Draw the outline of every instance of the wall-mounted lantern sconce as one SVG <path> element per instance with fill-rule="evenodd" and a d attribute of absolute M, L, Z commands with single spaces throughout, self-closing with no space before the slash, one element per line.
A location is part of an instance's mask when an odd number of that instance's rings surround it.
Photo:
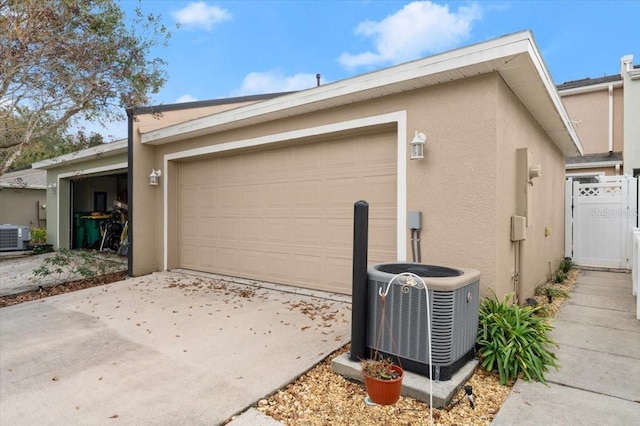
<path fill-rule="evenodd" d="M 56 183 L 51 183 L 47 185 L 47 192 L 50 193 L 55 193 L 57 185 Z"/>
<path fill-rule="evenodd" d="M 416 129 L 414 139 L 410 142 L 411 152 L 411 160 L 418 159 L 424 159 L 424 147 L 426 140 L 426 135 L 420 132 L 420 134 Z"/>
<path fill-rule="evenodd" d="M 149 176 L 149 185 L 153 186 L 157 186 L 159 183 L 159 178 L 161 175 L 161 171 L 160 169 L 156 170 L 152 169 L 152 171 L 150 175 Z"/>

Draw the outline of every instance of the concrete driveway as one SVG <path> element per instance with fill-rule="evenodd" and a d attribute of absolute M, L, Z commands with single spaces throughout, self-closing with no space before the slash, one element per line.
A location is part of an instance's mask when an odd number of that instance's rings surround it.
<path fill-rule="evenodd" d="M 351 309 L 349 297 L 318 292 L 311 293 L 283 286 L 247 285 L 225 282 L 209 277 L 168 272 L 159 273 L 0 309 L 0 425 L 84 424 L 173 425 L 219 424 L 299 376 L 333 351 L 349 341 Z"/>

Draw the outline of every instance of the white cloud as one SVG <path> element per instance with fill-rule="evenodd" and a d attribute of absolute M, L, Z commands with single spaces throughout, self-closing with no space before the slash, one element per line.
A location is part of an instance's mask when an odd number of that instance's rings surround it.
<path fill-rule="evenodd" d="M 300 73 L 288 76 L 282 72 L 277 70 L 272 70 L 265 72 L 253 72 L 245 76 L 240 89 L 233 91 L 232 96 L 236 96 L 282 92 L 303 90 L 317 86 L 316 74 L 306 73 Z"/>
<path fill-rule="evenodd" d="M 209 31 L 214 25 L 231 19 L 232 15 L 226 10 L 213 5 L 209 5 L 202 1 L 200 2 L 192 2 L 182 9 L 172 12 L 174 19 L 181 25 L 191 28 L 203 28 Z"/>
<path fill-rule="evenodd" d="M 199 100 L 188 94 L 186 94 L 181 96 L 176 99 L 175 103 L 180 103 L 193 102 Z"/>
<path fill-rule="evenodd" d="M 450 11 L 448 5 L 440 5 L 427 1 L 416 1 L 406 5 L 402 9 L 378 22 L 370 21 L 360 22 L 355 33 L 374 40 L 374 50 L 355 54 L 344 52 L 338 59 L 343 66 L 350 69 L 362 66 L 370 66 L 389 63 L 393 64 L 415 59 L 425 54 L 437 52 L 457 46 L 469 37 L 473 22 L 481 18 L 481 10 L 477 4 L 471 3 L 467 6 L 460 6 L 456 12 Z"/>

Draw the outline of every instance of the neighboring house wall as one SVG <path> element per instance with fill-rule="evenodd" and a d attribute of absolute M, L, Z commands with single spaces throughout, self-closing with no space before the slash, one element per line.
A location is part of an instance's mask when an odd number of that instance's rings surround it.
<path fill-rule="evenodd" d="M 46 172 L 29 168 L 11 172 L 5 174 L 0 177 L 0 224 L 9 224 L 36 227 L 44 227 L 46 224 Z"/>
<path fill-rule="evenodd" d="M 584 149 L 584 154 L 604 153 L 609 151 L 609 92 L 608 87 L 605 83 L 599 90 L 591 92 L 577 92 L 565 94 L 561 91 L 562 100 L 572 120 Z M 613 100 L 613 143 L 612 150 L 618 152 L 623 150 L 623 126 L 624 108 L 623 89 L 618 82 L 612 92 Z"/>
<path fill-rule="evenodd" d="M 625 94 L 624 105 L 625 110 L 624 131 L 624 138 L 625 142 L 623 155 L 624 159 L 625 174 L 633 174 L 634 170 L 640 170 L 640 72 L 640 68 L 634 68 L 633 61 L 633 55 L 627 55 L 621 59 L 621 73 L 623 78 Z"/>
<path fill-rule="evenodd" d="M 44 209 L 41 207 L 45 205 L 46 194 L 46 190 L 42 189 L 15 188 L 7 187 L 0 187 L 0 224 L 10 224 L 27 226 L 32 227 L 41 227 L 45 226 L 44 214 Z"/>

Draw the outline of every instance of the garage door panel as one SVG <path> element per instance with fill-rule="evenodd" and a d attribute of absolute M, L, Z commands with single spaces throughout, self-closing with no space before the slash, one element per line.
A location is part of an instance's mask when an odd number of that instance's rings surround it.
<path fill-rule="evenodd" d="M 283 152 L 276 150 L 272 150 L 266 151 L 265 156 L 266 167 L 267 175 L 272 177 L 285 176 L 289 175 L 292 168 L 293 158 L 292 151 L 286 148 Z"/>
<path fill-rule="evenodd" d="M 267 199 L 266 206 L 269 208 L 289 208 L 289 186 L 287 182 L 278 182 L 274 183 L 270 183 L 266 184 L 266 191 Z"/>
<path fill-rule="evenodd" d="M 182 169 L 180 178 L 181 180 L 181 186 L 186 187 L 191 185 L 195 186 L 202 182 L 201 162 L 195 162 L 188 165 L 190 166 Z"/>
<path fill-rule="evenodd" d="M 199 201 L 199 191 L 197 187 L 186 187 L 186 186 L 182 188 L 181 194 L 182 198 L 181 202 L 182 210 L 182 216 L 185 217 L 191 217 L 189 216 L 197 217 L 197 210 L 200 206 Z"/>
<path fill-rule="evenodd" d="M 329 143 L 327 146 L 327 155 L 328 159 L 327 166 L 327 170 L 345 170 L 352 169 L 358 165 L 360 156 L 359 155 L 359 145 L 358 140 L 351 140 L 347 141 L 343 141 L 339 143 Z"/>
<path fill-rule="evenodd" d="M 304 246 L 317 247 L 317 248 L 325 246 L 322 229 L 324 229 L 324 220 L 319 217 L 315 218 L 304 218 L 291 220 L 293 222 L 291 239 L 295 247 Z"/>
<path fill-rule="evenodd" d="M 260 184 L 248 184 L 242 186 L 241 192 L 242 202 L 242 208 L 246 210 L 247 209 L 254 209 L 258 210 L 263 208 L 265 201 L 265 194 L 264 185 Z"/>
<path fill-rule="evenodd" d="M 199 234 L 199 218 L 183 218 L 181 222 L 181 233 L 183 237 L 185 242 L 192 240 L 197 238 Z"/>
<path fill-rule="evenodd" d="M 224 184 L 227 183 L 235 183 L 242 180 L 242 156 L 230 156 L 217 159 L 214 166 L 217 167 L 217 182 Z"/>
<path fill-rule="evenodd" d="M 327 226 L 324 231 L 326 235 L 326 245 L 328 249 L 333 249 L 342 247 L 352 244 L 353 234 L 353 219 L 341 218 L 329 218 L 327 221 Z"/>
<path fill-rule="evenodd" d="M 289 242 L 289 231 L 288 233 L 289 217 L 271 217 L 266 220 L 266 226 L 263 232 L 263 240 L 267 243 L 281 243 L 285 244 Z"/>
<path fill-rule="evenodd" d="M 240 261 L 241 257 L 241 253 L 239 249 L 234 247 L 229 247 L 221 246 L 217 248 L 218 267 L 223 273 L 228 274 L 235 274 L 239 269 Z"/>
<path fill-rule="evenodd" d="M 350 258 L 340 257 L 342 258 L 334 257 L 328 257 L 326 261 L 327 268 L 326 269 L 326 284 L 327 290 L 342 293 L 344 293 L 346 288 L 350 291 L 352 278 L 352 264 Z"/>
<path fill-rule="evenodd" d="M 265 277 L 276 282 L 287 282 L 287 275 L 290 268 L 291 260 L 291 256 L 289 253 L 279 252 L 273 252 L 265 251 L 264 256 L 264 269 Z"/>
<path fill-rule="evenodd" d="M 242 188 L 238 185 L 226 185 L 218 188 L 219 195 L 219 199 L 218 204 L 220 209 L 226 210 L 229 209 L 241 209 L 241 204 Z"/>
<path fill-rule="evenodd" d="M 262 235 L 264 226 L 262 217 L 245 217 L 241 219 L 242 224 L 241 229 L 241 237 L 244 242 L 262 242 Z"/>
<path fill-rule="evenodd" d="M 308 144 L 293 148 L 294 156 L 293 154 L 294 160 L 295 171 L 302 173 L 311 173 L 323 170 L 325 165 L 325 144 Z"/>
<path fill-rule="evenodd" d="M 324 188 L 323 181 L 319 179 L 314 180 L 308 180 L 297 182 L 293 184 L 294 189 L 293 208 L 311 208 L 318 209 L 322 207 L 324 198 L 323 196 L 324 192 Z"/>
<path fill-rule="evenodd" d="M 181 267 L 242 277 L 346 293 L 351 293 L 351 264 L 353 229 L 353 203 L 361 198 L 370 202 L 370 257 L 386 261 L 396 259 L 396 186 L 395 133 L 381 135 L 354 136 L 345 139 L 311 143 L 206 159 L 180 164 L 179 214 L 178 259 Z M 210 171 L 211 179 L 196 178 L 203 170 Z"/>
<path fill-rule="evenodd" d="M 337 206 L 341 207 L 347 204 L 353 204 L 356 199 L 357 188 L 359 179 L 355 177 L 343 177 L 339 178 L 330 178 L 325 181 L 327 197 L 326 198 L 325 205 L 329 207 L 333 207 Z"/>
<path fill-rule="evenodd" d="M 218 217 L 219 227 L 219 237 L 221 241 L 235 241 L 239 239 L 241 234 L 240 233 L 241 231 L 239 223 L 239 219 L 236 217 Z"/>
<path fill-rule="evenodd" d="M 325 262 L 323 258 L 319 256 L 305 255 L 294 255 L 293 257 L 292 268 L 289 268 L 291 271 L 295 280 L 302 283 L 316 282 L 323 278 L 325 267 Z"/>
<path fill-rule="evenodd" d="M 260 182 L 265 173 L 266 169 L 266 164 L 264 158 L 265 154 L 262 152 L 254 152 L 256 153 L 242 155 L 242 172 L 244 181 L 253 182 Z"/>
<path fill-rule="evenodd" d="M 201 246 L 198 252 L 199 260 L 199 264 L 206 270 L 216 270 L 219 266 L 218 262 L 219 258 L 217 254 L 217 248 L 213 247 L 205 246 Z"/>
<path fill-rule="evenodd" d="M 242 251 L 241 264 L 241 269 L 246 272 L 249 276 L 255 276 L 260 275 L 263 270 L 263 252 L 260 250 L 247 249 Z"/>
<path fill-rule="evenodd" d="M 214 217 L 201 217 L 199 221 L 199 229 L 195 230 L 200 234 L 195 236 L 208 240 L 214 240 L 219 238 L 218 227 L 218 218 Z"/>
<path fill-rule="evenodd" d="M 216 208 L 219 202 L 218 199 L 218 187 L 205 187 L 200 189 L 198 196 L 197 202 L 199 203 L 199 208 L 203 209 L 202 213 L 206 213 L 207 210 L 212 210 Z"/>

